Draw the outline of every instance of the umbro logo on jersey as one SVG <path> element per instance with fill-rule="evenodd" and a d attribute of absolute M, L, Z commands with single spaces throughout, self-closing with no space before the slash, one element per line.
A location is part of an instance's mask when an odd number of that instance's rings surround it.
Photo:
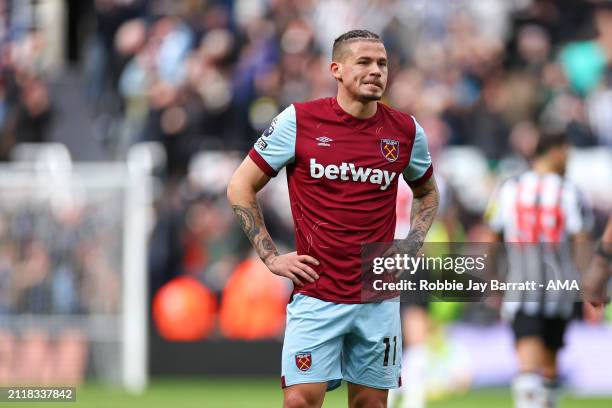
<path fill-rule="evenodd" d="M 365 183 L 367 182 L 381 186 L 380 190 L 386 190 L 391 184 L 397 174 L 396 172 L 390 172 L 386 170 L 375 169 L 364 167 L 357 167 L 352 163 L 347 163 L 343 162 L 340 166 L 332 164 L 325 166 L 316 162 L 316 159 L 310 158 L 310 173 L 311 177 L 316 179 L 324 177 L 330 180 L 340 179 L 342 181 L 352 181 Z"/>
<path fill-rule="evenodd" d="M 331 142 L 334 140 L 330 138 L 325 136 L 322 136 L 315 139 L 320 142 L 317 145 L 319 146 L 329 147 L 331 146 L 330 143 Z"/>

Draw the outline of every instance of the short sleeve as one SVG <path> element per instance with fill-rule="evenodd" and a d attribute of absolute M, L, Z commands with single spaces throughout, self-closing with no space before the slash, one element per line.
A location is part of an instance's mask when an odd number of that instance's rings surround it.
<path fill-rule="evenodd" d="M 566 227 L 568 234 L 573 235 L 582 232 L 587 232 L 592 228 L 593 222 L 593 215 L 589 204 L 585 196 L 577 189 L 573 185 L 572 187 L 567 189 L 565 197 Z"/>
<path fill-rule="evenodd" d="M 415 134 L 415 138 L 410 158 L 409 164 L 403 172 L 403 177 L 411 188 L 417 187 L 427 181 L 433 173 L 433 168 L 430 154 L 428 148 L 427 138 L 423 129 L 416 120 L 413 118 L 416 127 Z"/>
<path fill-rule="evenodd" d="M 297 131 L 295 106 L 291 105 L 273 119 L 270 125 L 256 142 L 248 155 L 264 173 L 271 177 L 276 176 L 279 171 L 286 165 L 294 160 L 295 154 L 296 132 Z"/>

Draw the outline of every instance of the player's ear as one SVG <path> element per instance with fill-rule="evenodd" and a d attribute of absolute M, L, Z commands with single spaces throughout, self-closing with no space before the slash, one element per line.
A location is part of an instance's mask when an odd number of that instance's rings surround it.
<path fill-rule="evenodd" d="M 330 70 L 332 74 L 332 75 L 336 80 L 341 81 L 342 75 L 342 68 L 341 64 L 335 61 L 332 61 L 330 66 Z"/>

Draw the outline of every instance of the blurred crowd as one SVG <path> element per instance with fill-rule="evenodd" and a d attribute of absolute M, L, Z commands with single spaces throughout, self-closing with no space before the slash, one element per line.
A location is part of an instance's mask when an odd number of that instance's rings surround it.
<path fill-rule="evenodd" d="M 0 0 L 0 160 L 9 160 L 11 150 L 17 143 L 40 142 L 46 142 L 52 116 L 51 98 L 49 92 L 48 61 L 44 57 L 45 40 L 40 30 L 21 20 L 18 13 L 12 14 L 19 8 L 11 6 L 10 0 Z"/>
<path fill-rule="evenodd" d="M 0 228 L 0 315 L 76 315 L 81 314 L 112 315 L 119 313 L 121 301 L 121 238 L 122 234 L 121 201 L 115 197 L 114 202 L 50 205 L 33 194 L 5 190 L 3 192 L 4 201 L 1 207 Z"/>
<path fill-rule="evenodd" d="M 82 0 L 86 11 L 79 32 L 83 45 L 78 67 L 83 79 L 83 101 L 94 111 L 95 121 L 82 137 L 100 137 L 110 158 L 123 159 L 130 146 L 141 141 L 157 141 L 165 147 L 170 182 L 158 207 L 158 221 L 151 240 L 152 289 L 158 288 L 171 277 L 185 273 L 197 276 L 218 294 L 249 249 L 233 222 L 221 188 L 210 188 L 209 181 L 227 178 L 234 156 L 205 168 L 196 166 L 199 153 L 221 150 L 245 152 L 279 112 L 293 102 L 334 95 L 336 88 L 328 69 L 333 39 L 350 28 L 365 28 L 382 34 L 389 57 L 389 85 L 384 102 L 415 116 L 426 130 L 434 163 L 452 147 L 467 145 L 484 165 L 484 176 L 493 179 L 508 168 L 523 169 L 534 152 L 539 129 L 565 130 L 576 148 L 612 147 L 612 1 L 548 0 L 306 0 Z M 38 26 L 20 26 L 9 6 L 16 1 L 0 0 L 0 158 L 6 159 L 15 142 L 46 140 L 53 115 L 53 98 L 48 89 L 51 79 L 43 56 L 46 40 Z M 479 226 L 483 207 L 465 208 L 453 197 L 461 195 L 441 181 L 446 193 L 448 229 L 469 231 Z M 292 245 L 289 206 L 275 199 L 276 206 L 264 206 L 272 234 L 289 249 Z M 479 161 L 462 161 L 455 170 L 462 173 L 476 168 Z M 199 171 L 209 173 L 208 181 L 195 183 Z M 592 204 L 603 212 L 608 204 L 596 201 Z M 458 237 L 456 231 L 447 231 L 447 239 Z"/>
<path fill-rule="evenodd" d="M 85 75 L 86 96 L 106 123 L 105 132 L 120 156 L 130 144 L 144 140 L 162 141 L 167 147 L 173 170 L 182 170 L 194 151 L 208 148 L 247 149 L 256 136 L 278 112 L 292 102 L 331 95 L 336 87 L 328 72 L 329 52 L 335 36 L 353 27 L 364 27 L 382 34 L 391 60 L 390 85 L 386 101 L 401 110 L 413 113 L 424 125 L 434 149 L 463 144 L 477 146 L 492 162 L 513 153 L 529 155 L 534 127 L 543 125 L 567 129 L 575 146 L 612 145 L 610 107 L 611 74 L 608 61 L 612 52 L 612 6 L 609 1 L 488 0 L 432 1 L 370 0 L 352 1 L 282 0 L 96 0 L 93 5 L 94 21 L 83 47 L 81 66 Z M 46 44 L 39 27 L 11 24 L 11 1 L 1 0 L 0 7 L 1 80 L 0 85 L 0 124 L 3 145 L 16 141 L 44 141 L 51 111 L 42 55 Z"/>
<path fill-rule="evenodd" d="M 387 103 L 416 116 L 427 131 L 434 152 L 448 145 L 474 145 L 493 163 L 511 154 L 530 156 L 536 128 L 543 125 L 567 130 L 574 146 L 612 145 L 610 106 L 612 75 L 608 62 L 612 53 L 612 6 L 607 1 L 597 6 L 581 1 L 504 0 L 418 1 L 378 0 L 345 1 L 289 0 L 160 1 L 126 1 L 96 0 L 96 29 L 84 54 L 89 95 L 102 111 L 115 118 L 113 139 L 120 148 L 142 140 L 162 141 L 168 150 L 172 169 L 181 172 L 195 150 L 211 148 L 246 150 L 274 116 L 291 103 L 335 94 L 335 84 L 328 70 L 331 46 L 336 35 L 355 27 L 364 27 L 380 33 L 384 38 L 391 63 Z"/>
<path fill-rule="evenodd" d="M 501 159 L 511 155 L 530 156 L 538 126 L 566 128 L 575 146 L 612 145 L 612 73 L 608 65 L 612 51 L 612 6 L 609 1 L 493 0 L 428 1 L 416 0 L 181 0 L 95 0 L 91 6 L 92 24 L 78 31 L 86 37 L 80 54 L 85 96 L 96 111 L 95 132 L 101 133 L 112 157 L 124 157 L 128 146 L 140 141 L 160 141 L 167 148 L 171 173 L 183 174 L 194 152 L 207 149 L 247 149 L 272 118 L 290 103 L 335 94 L 335 84 L 328 70 L 331 46 L 336 35 L 355 27 L 368 28 L 383 35 L 390 58 L 390 84 L 385 102 L 416 116 L 427 131 L 434 153 L 449 145 L 475 145 L 494 166 Z M 47 45 L 39 27 L 21 25 L 8 5 L 19 3 L 2 0 L 0 4 L 0 147 L 4 159 L 16 141 L 45 141 L 53 111 L 48 89 L 43 51 Z"/>

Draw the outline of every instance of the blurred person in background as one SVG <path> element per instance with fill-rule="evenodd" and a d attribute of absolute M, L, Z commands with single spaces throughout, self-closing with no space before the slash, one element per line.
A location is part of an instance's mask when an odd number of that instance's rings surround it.
<path fill-rule="evenodd" d="M 42 32 L 38 29 L 32 28 L 16 42 L 7 44 L 6 49 L 0 50 L 0 160 L 8 160 L 11 149 L 18 143 L 40 143 L 48 140 L 48 133 L 53 117 L 53 110 L 45 73 L 45 62 L 43 54 L 45 43 Z"/>
<path fill-rule="evenodd" d="M 609 280 L 612 275 L 612 214 L 608 219 L 607 225 L 599 243 L 593 260 L 590 268 L 584 279 L 583 291 L 585 301 L 589 302 L 594 306 L 599 309 L 609 301 L 608 288 Z"/>
<path fill-rule="evenodd" d="M 287 308 L 287 320 L 282 359 L 282 380 L 285 407 L 321 407 L 326 391 L 338 387 L 342 379 L 348 381 L 349 407 L 386 407 L 388 390 L 400 386 L 401 337 L 399 303 L 392 300 L 369 302 L 361 295 L 361 247 L 364 242 L 391 242 L 394 236 L 398 182 L 395 176 L 401 173 L 414 192 L 409 235 L 389 250 L 414 255 L 422 245 L 435 216 L 438 203 L 438 194 L 425 133 L 413 117 L 378 103 L 386 88 L 388 69 L 387 53 L 380 37 L 368 30 L 351 30 L 334 40 L 330 70 L 338 85 L 337 96 L 292 105 L 275 118 L 230 180 L 227 196 L 242 227 L 262 260 L 272 273 L 292 279 L 294 286 L 293 296 Z M 280 255 L 267 230 L 255 195 L 285 166 L 287 166 L 289 191 L 295 226 L 297 252 Z"/>
<path fill-rule="evenodd" d="M 612 62 L 612 1 L 608 0 L 593 0 L 589 3 L 593 3 L 595 8 L 593 16 L 593 20 L 597 36 L 591 40 L 573 42 L 563 47 L 559 56 L 562 65 L 572 87 L 579 95 L 584 96 L 588 94 L 598 86 L 604 74 L 606 66 Z"/>
<path fill-rule="evenodd" d="M 548 290 L 550 280 L 561 279 L 568 282 L 579 278 L 577 270 L 580 254 L 587 240 L 587 234 L 592 222 L 581 194 L 564 176 L 569 150 L 567 135 L 563 133 L 545 131 L 540 133 L 531 169 L 504 182 L 491 200 L 486 216 L 496 240 L 507 243 L 508 259 L 508 269 L 507 282 L 522 282 L 535 281 L 542 289 L 506 292 L 502 308 L 502 317 L 511 321 L 518 360 L 518 372 L 511 386 L 516 408 L 556 407 L 558 403 L 559 384 L 557 358 L 559 351 L 564 345 L 564 335 L 574 310 L 574 303 L 577 299 L 568 299 L 568 295 L 561 290 Z"/>
<path fill-rule="evenodd" d="M 588 97 L 586 101 L 587 107 L 587 111 L 590 125 L 597 139 L 598 144 L 612 148 L 612 62 L 607 67 L 600 84 Z"/>

